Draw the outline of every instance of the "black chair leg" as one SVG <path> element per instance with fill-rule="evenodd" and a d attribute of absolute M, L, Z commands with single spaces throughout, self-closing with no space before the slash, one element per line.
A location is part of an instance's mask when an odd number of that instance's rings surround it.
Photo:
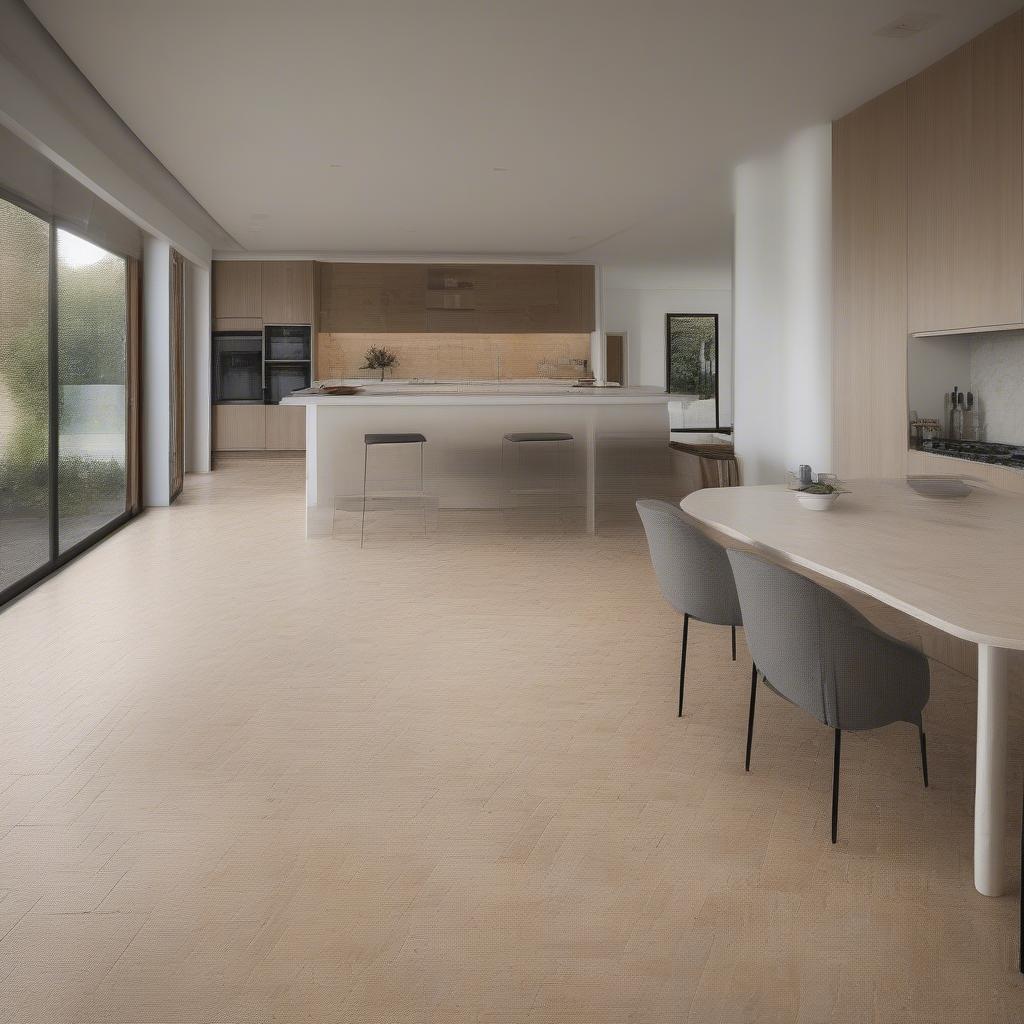
<path fill-rule="evenodd" d="M 920 745 L 922 768 L 924 787 L 928 789 L 928 767 L 927 760 L 926 737 L 923 727 L 919 726 L 919 731 Z"/>
<path fill-rule="evenodd" d="M 684 691 L 684 687 L 688 634 L 688 630 L 689 614 L 684 614 L 680 667 L 679 685 L 678 718 L 682 715 Z"/>
<path fill-rule="evenodd" d="M 841 730 L 834 729 L 834 754 L 832 800 L 832 823 L 831 840 L 834 845 L 837 841 L 838 811 L 839 781 L 841 742 Z"/>
<path fill-rule="evenodd" d="M 752 736 L 755 712 L 757 680 L 758 672 L 756 664 L 752 664 L 751 687 L 745 761 L 745 771 L 749 772 L 750 768 L 752 741 Z"/>
<path fill-rule="evenodd" d="M 731 629 L 732 660 L 736 662 L 736 628 L 734 625 Z"/>

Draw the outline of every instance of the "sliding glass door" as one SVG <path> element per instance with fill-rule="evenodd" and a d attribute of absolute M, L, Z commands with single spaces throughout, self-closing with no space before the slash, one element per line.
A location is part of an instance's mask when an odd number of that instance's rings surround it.
<path fill-rule="evenodd" d="M 0 594 L 46 565 L 51 557 L 51 528 L 49 375 L 50 222 L 0 198 Z"/>
<path fill-rule="evenodd" d="M 120 516 L 126 509 L 126 425 L 127 277 L 125 260 L 66 230 L 58 228 L 56 242 L 57 294 L 57 444 L 58 550 L 62 554 Z"/>
<path fill-rule="evenodd" d="M 9 201 L 0 199 L 0 602 L 10 598 L 126 517 L 129 505 L 127 474 L 129 451 L 127 405 L 129 374 L 128 264 L 125 259 Z"/>

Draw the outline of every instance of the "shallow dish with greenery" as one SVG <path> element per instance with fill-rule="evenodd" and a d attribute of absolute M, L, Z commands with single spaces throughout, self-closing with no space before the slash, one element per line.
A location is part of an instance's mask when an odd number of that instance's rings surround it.
<path fill-rule="evenodd" d="M 848 493 L 838 481 L 833 482 L 820 480 L 809 485 L 796 492 L 797 501 L 806 509 L 818 511 L 829 511 L 841 494 Z"/>

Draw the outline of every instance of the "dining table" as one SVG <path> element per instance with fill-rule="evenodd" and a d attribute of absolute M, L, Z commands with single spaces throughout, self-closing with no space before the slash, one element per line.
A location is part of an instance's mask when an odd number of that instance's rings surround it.
<path fill-rule="evenodd" d="M 685 514 L 723 536 L 758 550 L 775 561 L 812 572 L 871 597 L 941 631 L 977 645 L 977 702 L 974 825 L 974 882 L 978 892 L 995 898 L 1005 892 L 1005 872 L 1008 768 L 1009 664 L 1011 652 L 1024 650 L 1024 497 L 978 481 L 960 487 L 904 479 L 850 481 L 828 512 L 804 509 L 785 485 L 704 488 L 688 495 L 679 503 Z"/>

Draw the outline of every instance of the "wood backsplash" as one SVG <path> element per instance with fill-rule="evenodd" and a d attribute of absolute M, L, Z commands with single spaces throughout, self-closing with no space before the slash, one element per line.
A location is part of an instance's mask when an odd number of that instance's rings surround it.
<path fill-rule="evenodd" d="M 578 378 L 584 371 L 574 360 L 590 360 L 590 334 L 497 334 L 463 333 L 442 334 L 382 333 L 319 333 L 318 338 L 316 373 L 318 379 L 373 377 L 379 375 L 363 369 L 365 352 L 371 346 L 386 347 L 398 355 L 399 363 L 391 375 L 395 378 L 468 379 Z"/>

